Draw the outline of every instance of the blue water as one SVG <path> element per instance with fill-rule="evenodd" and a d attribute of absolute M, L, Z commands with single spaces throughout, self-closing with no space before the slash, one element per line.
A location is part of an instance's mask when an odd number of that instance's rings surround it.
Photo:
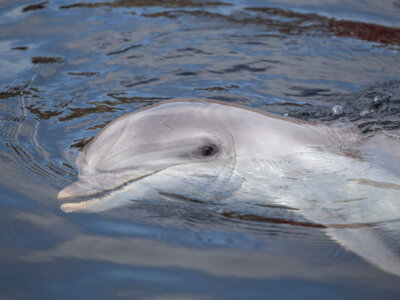
<path fill-rule="evenodd" d="M 346 95 L 377 83 L 400 79 L 400 2 L 395 0 L 375 1 L 330 1 L 320 4 L 315 1 L 150 1 L 51 1 L 47 2 L 1 1 L 0 9 L 0 299 L 326 299 L 398 299 L 400 295 L 400 278 L 386 274 L 329 239 L 319 228 L 229 218 L 196 204 L 135 203 L 130 207 L 98 214 L 64 213 L 56 196 L 58 191 L 76 179 L 74 159 L 82 146 L 110 121 L 124 114 L 166 99 L 188 97 L 212 98 L 283 114 L 296 105 L 311 104 L 317 106 L 327 97 Z M 231 210 L 240 214 L 240 207 Z"/>

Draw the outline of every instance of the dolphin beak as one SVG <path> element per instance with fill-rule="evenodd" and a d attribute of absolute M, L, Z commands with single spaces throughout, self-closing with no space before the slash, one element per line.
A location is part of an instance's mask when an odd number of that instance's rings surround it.
<path fill-rule="evenodd" d="M 150 172 L 150 171 L 145 172 L 141 171 L 123 176 L 105 175 L 100 175 L 89 177 L 81 177 L 75 182 L 61 190 L 57 195 L 57 198 L 61 200 L 79 197 L 88 196 L 98 196 L 103 193 L 113 191 L 119 188 L 124 186 L 129 183 L 143 179 L 156 173 L 158 170 Z"/>
<path fill-rule="evenodd" d="M 61 190 L 57 195 L 57 198 L 61 200 L 78 197 L 92 195 L 90 194 L 94 194 L 100 189 L 94 187 L 94 184 L 86 180 L 80 180 L 76 182 L 75 182 Z"/>
<path fill-rule="evenodd" d="M 71 184 L 63 189 L 57 194 L 57 198 L 61 200 L 72 198 L 87 196 L 95 196 L 103 192 L 114 189 L 120 185 L 124 182 L 124 178 L 118 178 L 114 177 L 110 178 L 106 176 L 94 176 L 90 177 L 81 177 L 75 182 Z"/>
<path fill-rule="evenodd" d="M 112 182 L 108 182 L 105 177 L 90 177 L 88 178 L 82 178 L 61 190 L 57 195 L 58 199 L 68 202 L 61 205 L 61 209 L 65 212 L 92 211 L 100 211 L 113 206 L 115 201 L 110 201 L 114 199 L 111 195 L 103 194 L 117 187 L 117 183 L 121 183 L 121 181 Z M 71 202 L 71 199 L 84 197 L 85 196 L 91 199 L 86 199 L 80 202 Z"/>

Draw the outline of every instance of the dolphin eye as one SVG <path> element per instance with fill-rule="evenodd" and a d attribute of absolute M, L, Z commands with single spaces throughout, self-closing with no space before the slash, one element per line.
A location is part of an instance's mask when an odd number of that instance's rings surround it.
<path fill-rule="evenodd" d="M 218 151 L 218 147 L 216 145 L 210 144 L 206 144 L 208 145 L 204 145 L 201 149 L 201 155 L 204 157 L 209 157 L 213 155 Z"/>

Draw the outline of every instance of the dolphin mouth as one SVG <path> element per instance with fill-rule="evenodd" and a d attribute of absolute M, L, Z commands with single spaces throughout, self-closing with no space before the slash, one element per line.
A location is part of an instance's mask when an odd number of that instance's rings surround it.
<path fill-rule="evenodd" d="M 116 191 L 120 190 L 128 185 L 153 175 L 159 172 L 164 169 L 160 169 L 149 173 L 131 178 L 127 176 L 123 177 L 115 177 L 110 181 L 109 175 L 100 175 L 92 177 L 86 178 L 81 178 L 77 181 L 66 187 L 57 193 L 57 198 L 60 200 L 68 200 L 75 199 L 81 201 L 82 199 L 93 198 L 100 198 L 111 194 Z"/>

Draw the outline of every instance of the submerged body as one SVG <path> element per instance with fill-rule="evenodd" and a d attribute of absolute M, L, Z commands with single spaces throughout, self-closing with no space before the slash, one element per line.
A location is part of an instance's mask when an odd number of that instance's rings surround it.
<path fill-rule="evenodd" d="M 83 150 L 75 161 L 79 171 L 79 181 L 59 192 L 58 198 L 88 197 L 86 201 L 62 204 L 64 211 L 100 211 L 128 204 L 134 200 L 138 201 L 160 199 L 165 200 L 186 197 L 200 201 L 237 206 L 241 202 L 253 202 L 278 205 L 292 209 L 308 220 L 322 225 L 330 236 L 347 248 L 386 271 L 400 276 L 400 260 L 396 253 L 397 248 L 387 246 L 400 232 L 400 193 L 399 174 L 394 164 L 400 160 L 396 153 L 399 143 L 396 139 L 383 138 L 379 136 L 361 139 L 356 131 L 339 125 L 312 124 L 283 118 L 221 102 L 197 99 L 165 102 L 122 117 L 106 126 Z"/>

